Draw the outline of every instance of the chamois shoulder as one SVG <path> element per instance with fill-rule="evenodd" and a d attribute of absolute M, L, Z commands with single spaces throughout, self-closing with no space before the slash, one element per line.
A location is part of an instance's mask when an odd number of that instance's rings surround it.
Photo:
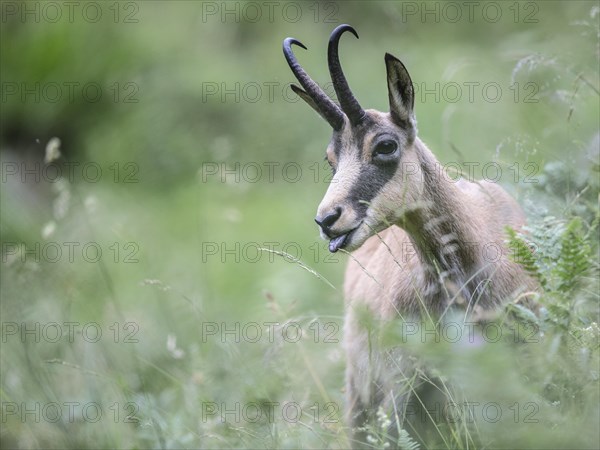
<path fill-rule="evenodd" d="M 480 212 L 485 212 L 480 217 L 484 218 L 487 223 L 495 228 L 503 234 L 506 225 L 519 230 L 525 223 L 525 215 L 520 206 L 513 197 L 506 192 L 499 184 L 485 180 L 469 181 L 461 178 L 457 183 L 457 187 L 468 197 L 470 204 Z"/>

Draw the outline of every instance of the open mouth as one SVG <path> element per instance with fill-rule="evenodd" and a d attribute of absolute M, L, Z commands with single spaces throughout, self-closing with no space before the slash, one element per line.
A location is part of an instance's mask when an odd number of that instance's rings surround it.
<path fill-rule="evenodd" d="M 333 253 L 337 252 L 340 248 L 344 248 L 348 241 L 350 236 L 358 227 L 351 230 L 344 234 L 342 234 L 330 240 L 329 246 L 329 250 L 332 254 Z"/>

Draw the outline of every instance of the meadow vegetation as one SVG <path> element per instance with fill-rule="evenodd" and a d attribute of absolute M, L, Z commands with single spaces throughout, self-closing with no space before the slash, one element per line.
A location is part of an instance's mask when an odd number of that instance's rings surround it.
<path fill-rule="evenodd" d="M 521 234 L 508 229 L 506 237 L 516 257 L 542 284 L 536 311 L 515 298 L 477 329 L 459 328 L 459 338 L 411 329 L 401 322 L 372 330 L 378 346 L 405 346 L 433 369 L 455 401 L 453 420 L 440 422 L 434 440 L 444 448 L 599 448 L 599 293 L 599 36 L 600 7 L 593 1 L 496 2 L 504 15 L 494 23 L 477 13 L 453 23 L 446 17 L 410 15 L 401 2 L 296 3 L 303 14 L 296 23 L 280 13 L 286 3 L 277 3 L 273 18 L 221 16 L 222 2 L 147 2 L 120 3 L 118 21 L 107 3 L 98 23 L 65 15 L 57 22 L 3 13 L 0 36 L 2 93 L 0 138 L 2 165 L 1 362 L 2 448 L 343 448 L 349 445 L 344 416 L 343 298 L 341 288 L 346 255 L 328 253 L 312 219 L 331 175 L 323 154 L 331 133 L 328 125 L 285 87 L 294 80 L 280 50 L 283 38 L 294 35 L 310 48 L 296 52 L 305 69 L 322 85 L 328 82 L 325 54 L 328 35 L 338 23 L 351 23 L 361 38 L 343 37 L 340 57 L 352 88 L 364 107 L 387 110 L 384 52 L 390 52 L 404 61 L 417 87 L 415 106 L 420 136 L 453 175 L 495 178 L 520 202 L 528 216 L 528 228 Z M 385 429 L 393 411 L 381 411 L 368 441 L 375 448 L 385 447 Z M 93 102 L 78 87 L 97 82 L 103 91 Z M 48 147 L 60 148 L 59 159 L 43 162 Z M 403 429 L 399 448 L 418 447 Z M 57 102 L 52 97 L 50 83 L 58 83 L 63 91 Z M 76 83 L 72 102 L 64 83 Z"/>

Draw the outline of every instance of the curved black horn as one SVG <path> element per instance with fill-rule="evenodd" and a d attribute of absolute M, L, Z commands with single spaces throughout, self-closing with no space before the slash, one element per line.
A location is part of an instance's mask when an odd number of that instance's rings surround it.
<path fill-rule="evenodd" d="M 348 117 L 353 125 L 358 123 L 365 117 L 365 111 L 363 110 L 350 89 L 341 67 L 339 60 L 338 50 L 339 40 L 341 36 L 344 32 L 349 31 L 358 38 L 357 32 L 350 25 L 344 24 L 335 28 L 330 37 L 328 48 L 328 62 L 330 73 L 337 97 L 343 111 Z"/>
<path fill-rule="evenodd" d="M 301 42 L 293 38 L 289 37 L 283 41 L 283 51 L 286 59 L 292 71 L 302 86 L 315 103 L 326 119 L 328 123 L 332 126 L 334 130 L 340 130 L 344 123 L 344 113 L 324 92 L 309 76 L 299 64 L 291 48 L 293 44 L 297 45 L 305 49 L 307 49 Z"/>

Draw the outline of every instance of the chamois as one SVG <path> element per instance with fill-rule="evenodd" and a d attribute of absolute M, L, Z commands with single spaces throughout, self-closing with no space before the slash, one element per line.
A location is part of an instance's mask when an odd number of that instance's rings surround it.
<path fill-rule="evenodd" d="M 283 40 L 283 53 L 301 87 L 292 84 L 291 88 L 333 127 L 333 134 L 325 153 L 334 175 L 315 217 L 322 238 L 329 240 L 329 250 L 352 252 L 346 271 L 344 287 L 345 303 L 344 345 L 347 359 L 346 380 L 347 411 L 351 426 L 358 430 L 371 420 L 379 407 L 394 408 L 401 414 L 411 397 L 401 386 L 401 379 L 410 378 L 411 367 L 399 348 L 392 351 L 376 350 L 360 320 L 360 310 L 365 309 L 383 323 L 401 317 L 421 318 L 425 315 L 440 318 L 449 309 L 459 304 L 469 312 L 491 310 L 522 292 L 535 289 L 536 285 L 519 265 L 511 260 L 508 251 L 504 251 L 496 258 L 486 258 L 482 250 L 486 246 L 507 250 L 505 226 L 518 230 L 524 225 L 525 217 L 518 204 L 499 185 L 486 181 L 451 180 L 441 168 L 434 155 L 418 137 L 414 109 L 414 92 L 411 78 L 403 63 L 391 54 L 385 54 L 390 113 L 362 108 L 350 90 L 339 61 L 338 46 L 341 35 L 348 30 L 358 39 L 358 33 L 350 25 L 340 25 L 331 34 L 328 47 L 328 66 L 339 105 L 327 96 L 299 64 L 292 50 L 292 45 L 307 48 L 293 37 Z M 366 436 L 359 431 L 355 436 L 355 444 Z"/>

